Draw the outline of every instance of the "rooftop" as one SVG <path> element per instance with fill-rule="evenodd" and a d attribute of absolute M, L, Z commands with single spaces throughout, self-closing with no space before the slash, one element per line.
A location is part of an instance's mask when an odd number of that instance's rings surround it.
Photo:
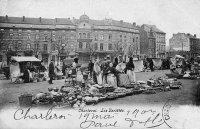
<path fill-rule="evenodd" d="M 79 22 L 82 21 L 89 21 L 90 24 L 98 26 L 114 26 L 126 28 L 137 29 L 135 23 L 132 24 L 132 23 L 125 22 L 122 20 L 119 21 L 111 19 L 97 20 L 91 19 L 90 20 L 88 16 L 84 14 L 85 15 L 81 15 L 79 19 L 72 18 L 74 19 L 66 18 L 57 18 L 53 19 L 47 18 L 40 18 L 42 17 L 37 18 L 25 17 L 26 16 L 20 17 L 12 17 L 5 15 L 7 16 L 0 16 L 0 23 L 6 23 L 21 24 L 25 24 L 42 25 L 74 25 Z"/>
<path fill-rule="evenodd" d="M 167 34 L 165 32 L 157 28 L 155 25 L 144 24 L 140 27 L 144 27 L 142 28 L 146 27 L 148 32 L 149 31 L 151 30 L 152 27 L 152 30 L 159 33 L 162 33 Z"/>

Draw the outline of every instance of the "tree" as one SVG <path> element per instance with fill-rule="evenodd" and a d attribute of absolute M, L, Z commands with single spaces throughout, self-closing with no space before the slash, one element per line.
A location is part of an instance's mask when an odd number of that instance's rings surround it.
<path fill-rule="evenodd" d="M 131 57 L 134 55 L 134 45 L 129 45 L 127 55 Z"/>
<path fill-rule="evenodd" d="M 116 57 L 122 54 L 123 56 L 125 52 L 127 47 L 127 43 L 123 43 L 118 41 L 113 44 L 113 49 L 112 58 Z"/>
<path fill-rule="evenodd" d="M 96 53 L 95 47 L 93 43 L 89 42 L 87 42 L 87 47 L 90 59 L 92 59 L 92 58 Z"/>

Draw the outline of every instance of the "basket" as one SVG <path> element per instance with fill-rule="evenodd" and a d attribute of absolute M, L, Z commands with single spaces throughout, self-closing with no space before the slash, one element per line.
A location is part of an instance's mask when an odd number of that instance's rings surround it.
<path fill-rule="evenodd" d="M 28 107 L 32 105 L 32 95 L 30 94 L 26 94 L 19 96 L 19 105 L 22 107 Z"/>
<path fill-rule="evenodd" d="M 62 75 L 57 75 L 57 80 L 61 80 L 62 79 Z"/>
<path fill-rule="evenodd" d="M 37 78 L 37 82 L 42 82 L 43 78 Z"/>

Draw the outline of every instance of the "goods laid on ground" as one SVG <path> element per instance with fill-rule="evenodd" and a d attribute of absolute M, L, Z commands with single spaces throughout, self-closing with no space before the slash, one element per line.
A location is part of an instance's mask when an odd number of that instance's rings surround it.
<path fill-rule="evenodd" d="M 200 79 L 200 75 L 197 73 L 195 73 L 188 71 L 183 75 L 183 79 L 189 79 L 193 80 L 196 79 Z"/>
<path fill-rule="evenodd" d="M 129 82 L 123 78 L 121 77 L 126 77 L 127 76 L 122 74 L 120 79 L 123 83 L 120 84 L 124 84 L 118 87 L 116 87 L 115 85 L 107 84 L 98 85 L 100 84 L 94 84 L 90 79 L 84 86 L 82 85 L 77 85 L 73 86 L 69 84 L 66 84 L 60 88 L 54 87 L 56 88 L 48 88 L 49 93 L 48 91 L 47 93 L 41 92 L 33 96 L 31 95 L 27 95 L 21 96 L 19 97 L 20 105 L 20 106 L 24 106 L 27 104 L 29 107 L 31 103 L 33 105 L 31 106 L 46 105 L 55 106 L 55 108 L 62 108 L 66 107 L 81 108 L 87 105 L 96 104 L 104 101 L 113 100 L 124 97 L 133 95 L 144 94 L 155 94 L 158 92 L 165 92 L 169 91 L 173 89 L 180 89 L 182 86 L 181 82 L 177 81 L 177 79 L 175 78 L 161 78 L 161 77 L 154 79 L 150 78 L 152 79 L 147 80 L 147 82 L 143 81 L 139 81 L 131 83 L 127 83 Z M 124 83 L 125 80 L 126 83 Z"/>

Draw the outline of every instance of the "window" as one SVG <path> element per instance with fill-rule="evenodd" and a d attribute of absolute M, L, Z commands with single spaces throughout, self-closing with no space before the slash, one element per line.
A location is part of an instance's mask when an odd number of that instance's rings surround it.
<path fill-rule="evenodd" d="M 109 44 L 108 49 L 111 50 L 112 50 L 112 44 Z"/>
<path fill-rule="evenodd" d="M 109 38 L 108 36 L 110 42 L 112 39 L 112 34 L 109 34 Z"/>
<path fill-rule="evenodd" d="M 48 35 L 46 33 L 44 36 L 44 41 L 47 41 L 48 39 Z"/>
<path fill-rule="evenodd" d="M 74 39 L 74 35 L 72 35 L 71 34 L 70 39 Z"/>
<path fill-rule="evenodd" d="M 103 43 L 100 43 L 100 50 L 103 51 Z"/>
<path fill-rule="evenodd" d="M 100 40 L 104 40 L 104 37 L 102 33 L 100 36 Z"/>
<path fill-rule="evenodd" d="M 120 35 L 120 42 L 122 42 L 122 35 Z"/>
<path fill-rule="evenodd" d="M 86 39 L 86 33 L 83 33 L 83 39 Z"/>
<path fill-rule="evenodd" d="M 21 33 L 19 33 L 18 36 L 19 39 L 21 39 Z"/>
<path fill-rule="evenodd" d="M 13 34 L 10 34 L 10 39 L 13 39 Z"/>
<path fill-rule="evenodd" d="M 88 33 L 87 36 L 88 40 L 90 37 L 90 33 Z"/>
<path fill-rule="evenodd" d="M 19 40 L 17 46 L 18 44 L 18 50 L 21 50 L 22 48 L 22 42 L 20 41 Z"/>
<path fill-rule="evenodd" d="M 35 38 L 37 39 L 35 40 L 39 40 L 39 34 L 36 34 Z"/>
<path fill-rule="evenodd" d="M 62 40 L 66 40 L 66 38 L 63 34 L 62 39 Z"/>
<path fill-rule="evenodd" d="M 95 41 L 98 41 L 98 35 L 95 35 Z"/>
<path fill-rule="evenodd" d="M 128 41 L 127 40 L 125 35 L 124 38 L 124 42 Z"/>
<path fill-rule="evenodd" d="M 138 41 L 138 37 L 136 37 L 136 44 Z"/>
<path fill-rule="evenodd" d="M 135 39 L 133 37 L 133 42 L 135 42 Z"/>
<path fill-rule="evenodd" d="M 80 32 L 79 34 L 79 38 L 81 39 L 82 38 L 82 34 Z"/>
<path fill-rule="evenodd" d="M 82 48 L 83 47 L 83 43 L 81 42 L 79 42 L 79 48 Z"/>
<path fill-rule="evenodd" d="M 56 48 L 54 43 L 53 45 L 52 43 L 52 51 L 53 51 L 57 50 L 54 48 Z"/>
<path fill-rule="evenodd" d="M 31 38 L 29 37 L 31 37 L 29 33 L 27 36 L 27 40 L 28 38 L 30 41 Z"/>
<path fill-rule="evenodd" d="M 86 48 L 89 48 L 89 44 L 90 43 L 86 42 Z"/>
<path fill-rule="evenodd" d="M 98 45 L 99 44 L 95 43 L 95 50 L 98 50 Z"/>
<path fill-rule="evenodd" d="M 18 43 L 18 50 L 22 50 L 22 43 Z"/>
<path fill-rule="evenodd" d="M 52 41 L 56 41 L 56 38 L 54 33 L 52 36 Z"/>
<path fill-rule="evenodd" d="M 48 45 L 49 44 L 44 44 L 43 46 L 43 50 L 46 51 L 47 51 Z"/>
<path fill-rule="evenodd" d="M 31 49 L 31 45 L 29 44 L 26 45 L 27 50 L 30 50 Z"/>
<path fill-rule="evenodd" d="M 39 48 L 39 44 L 37 42 L 35 45 L 35 50 L 38 50 Z"/>
<path fill-rule="evenodd" d="M 13 50 L 13 44 L 9 44 L 8 48 L 9 50 Z"/>

